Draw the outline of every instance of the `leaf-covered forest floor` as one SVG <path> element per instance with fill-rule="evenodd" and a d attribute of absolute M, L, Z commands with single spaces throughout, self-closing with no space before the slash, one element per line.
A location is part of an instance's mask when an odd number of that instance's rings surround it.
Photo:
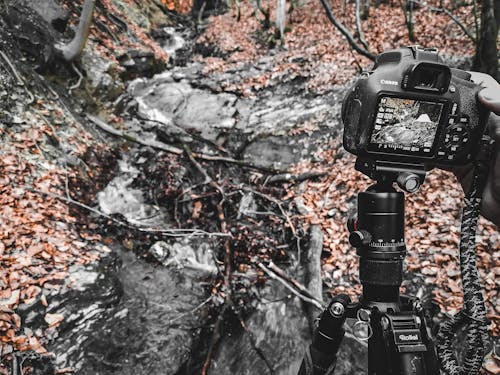
<path fill-rule="evenodd" d="M 32 350 L 45 354 L 45 345 L 65 317 L 46 313 L 44 329 L 33 330 L 23 324 L 19 310 L 35 302 L 51 309 L 44 292 L 71 282 L 70 268 L 73 264 L 93 262 L 110 249 L 104 244 L 109 240 L 98 227 L 107 222 L 101 218 L 90 217 L 81 204 L 95 205 L 95 195 L 112 177 L 118 153 L 130 147 L 121 143 L 112 147 L 83 117 L 83 112 L 93 112 L 119 128 L 123 122 L 116 100 L 129 79 L 141 75 L 140 71 L 127 70 L 123 62 L 131 58 L 130 50 L 153 61 L 158 72 L 167 65 L 168 57 L 152 37 L 154 26 L 164 23 L 189 22 L 158 10 L 160 5 L 146 6 L 146 2 L 102 0 L 96 10 L 99 25 L 93 25 L 87 49 L 100 59 L 111 64 L 112 89 L 103 92 L 90 85 L 90 71 L 81 85 L 68 95 L 68 90 L 79 78 L 67 67 L 62 78 L 53 73 L 45 75 L 48 82 L 22 59 L 19 50 L 8 54 L 26 83 L 20 85 L 10 66 L 1 60 L 0 73 L 5 78 L 0 93 L 3 104 L 0 108 L 2 150 L 0 160 L 0 306 L 1 354 Z M 283 83 L 303 82 L 308 95 L 323 94 L 350 81 L 370 61 L 353 53 L 339 32 L 329 23 L 319 2 L 308 2 L 290 12 L 284 41 L 275 40 L 273 29 L 264 30 L 250 3 L 242 2 L 239 7 L 208 18 L 196 40 L 192 59 L 202 64 L 206 77 L 219 76 L 220 90 L 247 97 L 256 96 Z M 294 223 L 282 218 L 272 219 L 270 232 L 278 233 L 279 241 L 255 236 L 258 225 L 242 228 L 233 248 L 243 249 L 251 245 L 262 259 L 285 259 L 286 248 L 277 249 L 284 239 L 282 233 L 298 226 L 305 233 L 310 224 L 321 224 L 324 234 L 322 261 L 322 280 L 330 293 L 360 294 L 355 252 L 348 246 L 345 222 L 355 194 L 369 186 L 369 180 L 353 169 L 354 159 L 342 150 L 338 139 L 333 139 L 329 150 L 315 155 L 315 161 L 297 165 L 292 172 L 317 171 L 325 175 L 297 184 L 290 182 L 262 192 L 264 200 L 271 196 L 285 203 Z M 414 293 L 416 283 L 431 291 L 433 298 L 445 312 L 454 313 L 462 306 L 457 251 L 462 191 L 452 175 L 442 171 L 431 171 L 420 193 L 407 196 L 407 268 L 411 273 L 403 285 Z M 415 10 L 415 33 L 419 44 L 438 48 L 449 56 L 472 56 L 473 43 L 447 15 L 434 13 L 422 7 Z M 498 229 L 482 218 L 479 225 L 478 256 L 493 336 L 500 334 L 500 310 L 498 299 L 500 269 Z M 410 44 L 401 7 L 395 2 L 372 7 L 370 17 L 362 23 L 365 36 L 373 52 Z M 331 2 L 335 13 L 351 30 L 355 29 L 354 4 L 337 1 Z M 233 269 L 244 272 L 256 266 L 249 263 L 249 256 L 240 250 L 234 257 Z M 470 5 L 454 9 L 452 13 L 469 27 L 474 26 Z M 217 210 L 216 206 L 194 204 L 187 224 L 196 228 L 201 210 Z M 163 156 L 163 165 L 172 165 L 161 177 L 173 176 L 180 156 Z M 293 207 L 299 198 L 312 210 L 309 215 L 300 215 Z M 214 295 L 224 299 L 223 277 L 213 284 Z M 249 75 L 234 74 L 256 66 L 265 66 Z M 66 6 L 72 14 L 78 13 L 75 3 L 67 1 Z M 262 2 L 263 6 L 274 12 L 274 2 Z M 129 16 L 131 11 L 143 14 L 142 18 Z M 298 131 L 307 133 L 316 130 L 304 127 Z M 151 23 L 152 15 L 165 14 Z M 452 10 L 451 4 L 444 0 L 444 6 Z M 173 193 L 164 185 L 166 196 Z M 125 22 L 126 28 L 110 13 Z M 121 240 L 125 243 L 130 239 L 122 235 Z M 225 81 L 225 75 L 236 77 Z"/>

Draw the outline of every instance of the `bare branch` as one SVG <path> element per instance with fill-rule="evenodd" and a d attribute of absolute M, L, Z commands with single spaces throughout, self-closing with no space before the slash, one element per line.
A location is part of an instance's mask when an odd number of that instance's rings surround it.
<path fill-rule="evenodd" d="M 257 266 L 263 270 L 267 275 L 273 279 L 278 281 L 299 298 L 308 303 L 313 305 L 322 311 L 323 307 L 322 303 L 313 297 L 307 292 L 308 296 L 301 290 L 306 290 L 305 287 L 301 287 L 298 291 L 296 285 L 297 284 L 301 285 L 296 281 L 290 282 L 291 279 L 286 279 L 282 277 L 267 267 L 263 264 L 259 262 Z"/>
<path fill-rule="evenodd" d="M 78 77 L 79 77 L 77 82 L 69 88 L 69 93 L 71 96 L 72 91 L 80 87 L 81 84 L 83 80 L 83 75 L 78 69 L 75 65 L 76 64 L 72 63 L 72 67 L 75 73 L 77 73 Z"/>
<path fill-rule="evenodd" d="M 252 347 L 260 358 L 263 360 L 271 374 L 275 374 L 275 371 L 271 363 L 267 358 L 264 353 L 262 349 L 258 347 L 256 338 L 246 325 L 241 315 L 242 314 L 238 312 L 238 317 L 240 324 L 249 338 L 250 343 Z"/>
<path fill-rule="evenodd" d="M 366 50 L 369 50 L 368 44 L 364 36 L 364 34 L 362 28 L 360 13 L 360 0 L 356 0 L 355 3 L 355 7 L 356 25 L 360 42 Z"/>
<path fill-rule="evenodd" d="M 140 232 L 149 233 L 155 233 L 169 237 L 178 237 L 201 236 L 226 237 L 231 237 L 230 233 L 207 232 L 203 230 L 197 229 L 161 229 L 141 227 L 135 226 L 127 222 L 122 221 L 100 211 L 85 204 L 68 197 L 66 197 L 52 193 L 32 188 L 27 188 L 27 190 L 66 202 L 87 210 L 99 216 L 101 216 L 112 221 L 117 224 Z"/>
<path fill-rule="evenodd" d="M 93 123 L 103 130 L 110 134 L 120 137 L 132 142 L 164 151 L 179 155 L 184 151 L 178 148 L 156 140 L 146 140 L 139 138 L 135 135 L 116 129 L 98 118 L 87 113 L 87 118 Z M 208 155 L 194 152 L 190 154 L 195 158 L 208 161 L 218 161 L 225 162 L 264 171 L 270 173 L 281 173 L 286 171 L 280 171 L 258 166 L 243 160 L 239 160 L 228 157 L 213 155 Z"/>
<path fill-rule="evenodd" d="M 154 140 L 147 141 L 139 138 L 134 135 L 125 132 L 114 128 L 98 118 L 94 116 L 87 114 L 87 118 L 96 125 L 100 128 L 109 133 L 113 135 L 121 137 L 132 142 L 138 143 L 142 145 L 151 147 L 179 155 L 183 153 L 181 149 L 165 144 L 165 143 Z"/>
<path fill-rule="evenodd" d="M 29 89 L 27 87 L 23 79 L 18 72 L 8 57 L 4 52 L 0 50 L 0 55 L 8 65 L 17 81 L 18 85 L 23 87 L 30 99 L 29 98 L 28 104 L 29 104 L 33 103 L 35 99 L 33 95 Z"/>
<path fill-rule="evenodd" d="M 342 33 L 347 40 L 351 47 L 355 50 L 360 54 L 368 58 L 373 61 L 375 60 L 375 55 L 363 48 L 358 45 L 354 39 L 352 35 L 346 27 L 339 22 L 333 14 L 330 5 L 327 0 L 320 0 L 326 12 L 326 14 L 331 23 L 333 23 L 336 28 Z"/>
<path fill-rule="evenodd" d="M 474 43 L 476 43 L 476 39 L 470 32 L 464 24 L 455 16 L 448 9 L 436 7 L 432 6 L 417 0 L 409 0 L 412 2 L 428 9 L 434 12 L 439 13 L 443 13 L 445 14 L 453 20 L 464 32 Z"/>

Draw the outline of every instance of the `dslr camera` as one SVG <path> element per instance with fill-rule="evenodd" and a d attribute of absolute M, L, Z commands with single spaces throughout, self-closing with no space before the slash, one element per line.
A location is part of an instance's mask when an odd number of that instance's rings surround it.
<path fill-rule="evenodd" d="M 470 81 L 470 74 L 462 70 L 451 68 L 442 62 L 436 49 L 416 47 L 406 47 L 384 52 L 378 55 L 372 70 L 363 74 L 350 89 L 343 103 L 342 110 L 342 119 L 344 123 L 343 145 L 346 150 L 365 159 L 394 163 L 400 165 L 453 166 L 465 164 L 475 159 L 489 112 L 478 104 L 477 94 L 482 87 Z"/>

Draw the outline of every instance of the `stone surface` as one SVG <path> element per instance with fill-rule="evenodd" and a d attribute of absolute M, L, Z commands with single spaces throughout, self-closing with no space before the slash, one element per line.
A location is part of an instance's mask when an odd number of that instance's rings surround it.
<path fill-rule="evenodd" d="M 172 267 L 155 266 L 137 258 L 133 253 L 117 250 L 106 257 L 98 264 L 85 267 L 80 266 L 72 270 L 72 282 L 63 287 L 62 292 L 44 290 L 49 304 L 47 309 L 40 305 L 26 306 L 20 310 L 22 318 L 33 327 L 45 330 L 52 341 L 48 348 L 56 355 L 56 368 L 72 367 L 76 373 L 85 375 L 107 374 L 144 375 L 159 374 L 174 375 L 188 358 L 193 340 L 205 318 L 204 302 L 206 298 L 202 279 L 196 271 L 187 268 L 179 269 Z M 43 317 L 47 313 L 64 315 L 64 321 L 57 327 L 48 329 Z"/>
<path fill-rule="evenodd" d="M 316 154 L 327 144 L 329 139 L 335 138 L 340 133 L 339 116 L 342 90 L 334 91 L 322 96 L 294 95 L 295 86 L 291 85 L 280 87 L 274 91 L 252 98 L 239 97 L 233 94 L 221 93 L 215 80 L 210 82 L 201 78 L 197 64 L 174 69 L 155 76 L 151 80 L 139 79 L 129 84 L 128 93 L 137 107 L 137 113 L 140 117 L 154 120 L 162 130 L 174 127 L 199 134 L 203 138 L 220 143 L 225 147 L 241 155 L 243 159 L 257 166 L 265 168 L 286 169 L 291 165 L 300 161 L 314 159 Z"/>
<path fill-rule="evenodd" d="M 69 14 L 67 10 L 62 7 L 59 3 L 54 0 L 45 0 L 41 1 L 27 0 L 23 0 L 22 2 L 29 7 L 39 14 L 44 20 L 56 30 L 60 32 L 64 32 L 69 19 Z"/>

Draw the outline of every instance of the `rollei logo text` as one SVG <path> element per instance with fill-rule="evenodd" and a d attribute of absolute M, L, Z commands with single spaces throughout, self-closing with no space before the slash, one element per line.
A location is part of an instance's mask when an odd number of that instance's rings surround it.
<path fill-rule="evenodd" d="M 404 335 L 405 334 L 400 334 L 399 337 L 400 340 L 403 341 L 418 340 L 418 335 L 414 334 Z"/>
<path fill-rule="evenodd" d="M 385 80 L 383 79 L 379 81 L 381 82 L 379 83 L 387 85 L 392 85 L 397 86 L 398 84 L 398 82 L 397 81 Z"/>

